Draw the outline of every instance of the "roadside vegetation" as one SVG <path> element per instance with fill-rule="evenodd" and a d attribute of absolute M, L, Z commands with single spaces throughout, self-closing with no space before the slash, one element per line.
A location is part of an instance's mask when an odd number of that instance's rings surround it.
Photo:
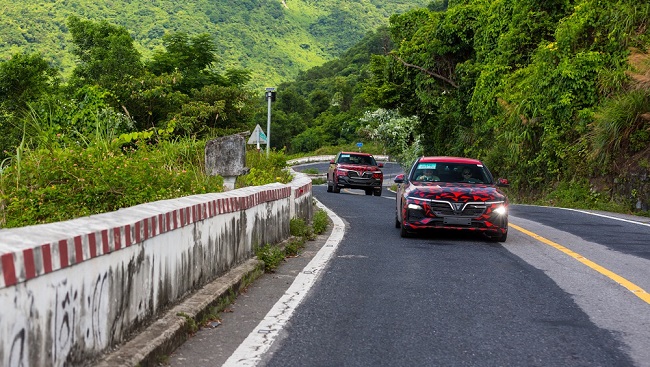
<path fill-rule="evenodd" d="M 317 236 L 325 232 L 330 222 L 326 212 L 321 209 L 317 209 L 313 216 L 311 224 L 306 223 L 304 219 L 300 218 L 291 219 L 290 224 L 290 231 L 291 237 L 283 243 L 278 245 L 267 244 L 256 249 L 256 255 L 258 259 L 264 262 L 266 272 L 274 272 L 286 258 L 298 256 L 300 252 L 305 246 L 305 242 L 315 240 Z"/>
<path fill-rule="evenodd" d="M 647 214 L 650 207 L 650 191 L 645 181 L 650 173 L 650 26 L 650 4 L 636 1 L 544 1 L 466 1 L 434 1 L 427 7 L 392 16 L 388 27 L 378 29 L 337 59 L 304 72 L 294 81 L 280 84 L 279 118 L 302 122 L 288 141 L 291 151 L 310 151 L 362 137 L 379 142 L 386 152 L 406 167 L 419 155 L 453 155 L 474 157 L 483 160 L 495 174 L 511 181 L 510 196 L 516 202 L 611 210 Z"/>
<path fill-rule="evenodd" d="M 87 146 L 72 145 L 67 147 L 57 147 L 50 150 L 24 149 L 13 163 L 4 167 L 0 172 L 0 229 L 61 221 L 112 211 L 144 203 L 198 194 L 219 192 L 223 191 L 223 179 L 219 176 L 209 176 L 205 174 L 204 156 L 205 140 L 187 138 L 152 145 L 136 144 L 127 149 L 117 144 L 91 144 Z M 289 183 L 292 177 L 286 169 L 286 160 L 283 154 L 275 152 L 268 157 L 251 150 L 247 155 L 247 165 L 250 169 L 249 174 L 238 177 L 236 186 L 240 187 L 278 182 Z"/>
<path fill-rule="evenodd" d="M 70 17 L 67 22 L 72 38 L 72 52 L 78 61 L 71 77 L 64 82 L 55 68 L 40 54 L 16 54 L 0 64 L 0 228 L 6 228 L 54 222 L 111 211 L 148 202 L 223 190 L 223 179 L 205 175 L 204 152 L 206 142 L 217 137 L 253 130 L 256 114 L 265 119 L 264 101 L 253 102 L 253 94 L 246 86 L 251 73 L 242 69 L 229 69 L 221 73 L 214 68 L 217 62 L 214 45 L 207 35 L 170 34 L 163 37 L 164 50 L 157 51 L 150 60 L 143 60 L 126 29 L 103 22 L 96 22 Z M 238 178 L 237 187 L 290 181 L 284 150 L 275 151 L 268 157 L 253 150 L 247 154 L 249 174 Z"/>

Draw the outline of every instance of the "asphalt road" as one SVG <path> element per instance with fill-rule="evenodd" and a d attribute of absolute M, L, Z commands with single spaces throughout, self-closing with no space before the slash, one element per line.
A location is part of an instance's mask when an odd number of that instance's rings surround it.
<path fill-rule="evenodd" d="M 450 234 L 430 234 L 404 240 L 394 226 L 394 195 L 385 189 L 383 197 L 365 196 L 361 190 L 342 190 L 341 194 L 327 193 L 323 184 L 313 188 L 314 196 L 343 222 L 345 233 L 335 246 L 327 243 L 327 235 L 309 243 L 307 251 L 298 258 L 289 260 L 277 273 L 264 276 L 237 300 L 218 327 L 202 330 L 169 358 L 169 365 L 176 366 L 262 365 L 267 366 L 650 366 L 650 298 L 646 298 L 650 285 L 650 226 L 635 219 L 561 209 L 511 205 L 509 238 L 505 243 L 494 243 L 477 236 Z M 293 292 L 300 295 L 298 302 L 276 302 L 303 273 L 319 273 L 307 291 Z M 259 328 L 260 322 L 279 303 L 285 308 L 286 320 L 270 328 Z M 327 246 L 333 246 L 327 262 L 315 271 L 303 270 Z M 252 351 L 263 351 L 260 358 L 232 358 L 244 345 Z M 261 337 L 265 347 L 249 342 Z"/>

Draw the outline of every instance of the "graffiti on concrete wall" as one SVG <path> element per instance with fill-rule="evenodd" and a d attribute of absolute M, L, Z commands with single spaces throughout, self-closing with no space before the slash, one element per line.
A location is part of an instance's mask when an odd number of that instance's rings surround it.
<path fill-rule="evenodd" d="M 86 339 L 90 338 L 92 341 L 92 349 L 98 349 L 100 350 L 107 345 L 108 341 L 106 333 L 106 319 L 109 309 L 108 278 L 108 273 L 104 273 L 103 275 L 99 275 L 95 281 L 92 294 L 87 299 L 88 305 L 87 305 L 91 313 L 91 324 L 86 333 Z"/>
<path fill-rule="evenodd" d="M 26 338 L 26 331 L 24 327 L 18 330 L 14 337 L 10 347 L 9 356 L 8 367 L 24 367 L 28 366 L 26 358 L 26 347 L 27 343 Z"/>
<path fill-rule="evenodd" d="M 84 358 L 80 355 L 71 356 L 75 351 L 83 354 L 94 350 L 102 350 L 108 346 L 110 336 L 107 327 L 110 314 L 110 278 L 108 270 L 91 279 L 78 278 L 74 279 L 60 279 L 44 287 L 51 290 L 54 296 L 52 300 L 47 298 L 48 292 L 33 292 L 21 287 L 14 293 L 0 295 L 0 301 L 6 306 L 13 305 L 9 308 L 18 312 L 2 312 L 0 316 L 0 325 L 4 330 L 0 347 L 0 365 L 10 367 L 51 366 L 63 366 L 68 365 L 77 358 Z M 41 319 L 49 319 L 49 327 L 45 329 L 39 327 Z"/>
<path fill-rule="evenodd" d="M 77 321 L 81 314 L 78 291 L 65 279 L 56 288 L 55 305 L 53 321 L 54 323 L 53 333 L 52 354 L 55 362 L 54 365 L 63 365 L 63 362 L 67 357 L 75 341 L 75 333 Z"/>
<path fill-rule="evenodd" d="M 109 274 L 106 272 L 89 281 L 76 285 L 66 280 L 61 281 L 56 288 L 56 300 L 53 320 L 55 324 L 53 330 L 53 351 L 54 365 L 65 365 L 66 361 L 70 361 L 70 354 L 73 348 L 83 345 L 84 349 L 101 350 L 107 346 L 108 340 L 106 331 L 107 319 L 109 315 Z M 72 355 L 72 360 L 76 359 Z"/>

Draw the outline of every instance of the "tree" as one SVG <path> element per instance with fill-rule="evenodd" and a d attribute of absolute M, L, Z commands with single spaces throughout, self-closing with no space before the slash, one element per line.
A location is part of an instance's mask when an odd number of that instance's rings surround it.
<path fill-rule="evenodd" d="M 217 114 L 212 121 L 208 123 L 208 128 L 234 129 L 245 130 L 256 111 L 256 109 L 251 92 L 241 88 L 234 86 L 207 85 L 199 90 L 194 90 L 191 95 L 192 100 L 206 103 L 213 106 L 220 106 Z"/>
<path fill-rule="evenodd" d="M 74 47 L 71 52 L 78 58 L 79 63 L 73 71 L 72 85 L 96 84 L 121 96 L 122 87 L 134 78 L 142 75 L 144 71 L 140 54 L 133 45 L 133 40 L 125 28 L 112 25 L 105 21 L 97 22 L 82 20 L 75 16 L 70 16 L 68 20 L 68 26 L 73 39 Z"/>
<path fill-rule="evenodd" d="M 251 78 L 251 72 L 246 69 L 240 69 L 232 68 L 225 71 L 225 76 L 228 81 L 228 84 L 234 86 L 243 87 L 250 82 Z M 214 84 L 222 84 L 216 82 Z"/>
<path fill-rule="evenodd" d="M 190 97 L 176 90 L 176 85 L 182 80 L 182 76 L 178 73 L 168 74 L 157 76 L 148 72 L 139 78 L 131 80 L 124 89 L 129 92 L 128 96 L 121 101 L 121 108 L 129 117 L 133 119 L 138 130 L 144 130 L 162 126 L 169 116 L 179 111 L 183 105 L 189 101 Z"/>
<path fill-rule="evenodd" d="M 8 60 L 0 63 L 0 161 L 11 154 L 21 141 L 23 132 L 23 125 L 20 121 L 28 113 L 30 104 L 38 99 L 55 91 L 59 85 L 58 71 L 54 68 L 39 54 L 23 54 L 17 53 Z"/>
<path fill-rule="evenodd" d="M 287 89 L 282 89 L 282 92 L 278 96 L 276 105 L 276 109 L 286 112 L 287 114 L 294 113 L 298 114 L 304 118 L 311 119 L 313 112 L 312 108 L 308 101 L 299 94 L 292 88 Z"/>
<path fill-rule="evenodd" d="M 164 51 L 155 52 L 151 61 L 147 64 L 147 68 L 156 75 L 169 74 L 178 71 L 183 77 L 178 89 L 188 95 L 192 89 L 199 89 L 206 85 L 215 83 L 224 85 L 228 83 L 227 79 L 219 75 L 211 69 L 217 61 L 216 48 L 210 35 L 204 33 L 191 37 L 183 32 L 180 32 L 163 36 Z M 231 74 L 234 81 L 241 82 L 247 75 L 233 71 Z"/>
<path fill-rule="evenodd" d="M 28 103 L 37 99 L 42 95 L 52 92 L 59 84 L 58 71 L 54 68 L 39 54 L 19 54 L 14 55 L 7 61 L 0 63 L 0 107 L 5 111 L 13 112 L 25 109 Z"/>
<path fill-rule="evenodd" d="M 434 0 L 427 6 L 429 10 L 438 12 L 439 11 L 446 11 L 448 7 L 449 3 L 449 0 Z"/>
<path fill-rule="evenodd" d="M 292 144 L 292 139 L 306 130 L 307 126 L 303 117 L 297 113 L 286 113 L 282 110 L 278 110 L 273 112 L 271 123 L 271 130 L 272 134 L 271 143 L 271 147 L 279 149 L 286 147 L 288 152 L 294 152 L 294 148 Z M 257 123 L 266 131 L 266 110 L 263 115 L 261 112 L 256 118 Z"/>

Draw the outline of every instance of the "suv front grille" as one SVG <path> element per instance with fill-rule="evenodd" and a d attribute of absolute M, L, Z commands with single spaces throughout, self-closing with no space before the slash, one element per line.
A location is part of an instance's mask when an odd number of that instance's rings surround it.
<path fill-rule="evenodd" d="M 429 202 L 429 205 L 431 210 L 436 216 L 440 217 L 450 215 L 454 215 L 454 212 L 449 202 L 435 202 L 431 201 L 433 202 Z"/>
<path fill-rule="evenodd" d="M 487 207 L 485 203 L 453 203 L 446 201 L 432 201 L 434 200 L 428 202 L 430 209 L 435 215 L 439 217 L 456 215 L 461 216 L 466 216 L 474 218 L 483 215 Z M 455 211 L 454 204 L 461 204 Z"/>
<path fill-rule="evenodd" d="M 462 213 L 462 215 L 470 216 L 472 217 L 476 217 L 480 216 L 484 213 L 486 209 L 486 205 L 484 204 L 470 204 L 466 205 Z"/>
<path fill-rule="evenodd" d="M 348 172 L 348 176 L 352 178 L 372 178 L 373 174 L 373 172 L 371 171 L 360 172 L 351 170 L 351 171 Z"/>

